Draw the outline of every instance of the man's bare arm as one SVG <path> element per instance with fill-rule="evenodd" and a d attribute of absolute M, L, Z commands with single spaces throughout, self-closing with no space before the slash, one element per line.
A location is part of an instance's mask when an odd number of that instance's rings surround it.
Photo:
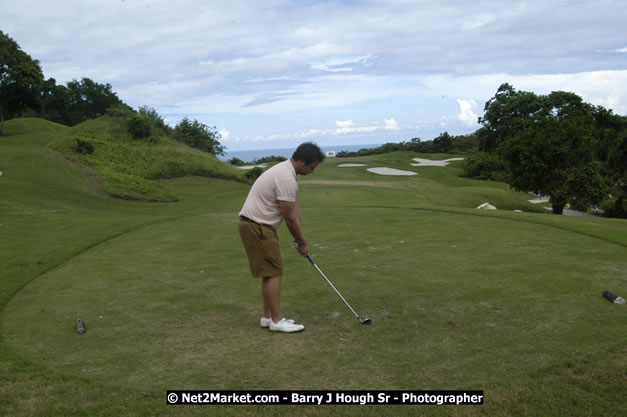
<path fill-rule="evenodd" d="M 302 228 L 302 217 L 298 202 L 294 202 L 280 201 L 280 210 L 290 232 L 298 244 L 298 250 L 301 255 L 305 256 L 309 255 L 307 242 L 306 242 Z"/>

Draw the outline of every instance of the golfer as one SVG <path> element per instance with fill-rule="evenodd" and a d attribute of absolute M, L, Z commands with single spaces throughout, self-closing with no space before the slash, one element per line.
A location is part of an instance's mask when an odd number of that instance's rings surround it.
<path fill-rule="evenodd" d="M 284 220 L 297 245 L 298 252 L 305 257 L 309 254 L 308 245 L 303 233 L 301 212 L 298 203 L 298 176 L 311 174 L 325 157 L 317 145 L 309 141 L 300 145 L 289 159 L 274 166 L 262 174 L 254 183 L 240 213 L 239 233 L 247 254 L 252 276 L 262 278 L 261 284 L 264 306 L 263 316 L 260 320 L 260 326 L 271 331 L 291 333 L 304 330 L 304 326 L 284 318 L 280 306 L 280 297 L 283 272 L 278 236 L 276 230 Z"/>

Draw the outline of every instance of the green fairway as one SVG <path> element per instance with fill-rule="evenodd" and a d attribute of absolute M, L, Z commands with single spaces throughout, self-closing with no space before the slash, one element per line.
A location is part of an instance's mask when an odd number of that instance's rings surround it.
<path fill-rule="evenodd" d="M 67 159 L 58 151 L 77 130 L 36 120 L 7 122 L 7 138 L 0 138 L 0 233 L 0 376 L 0 415 L 27 416 L 140 415 L 369 415 L 620 416 L 627 386 L 627 306 L 612 305 L 600 295 L 607 288 L 624 297 L 627 292 L 627 221 L 600 218 L 553 216 L 504 184 L 460 178 L 458 162 L 446 167 L 414 167 L 411 158 L 430 156 L 402 153 L 324 161 L 313 176 L 301 179 L 300 196 L 305 231 L 314 260 L 360 315 L 373 317 L 372 326 L 362 326 L 308 261 L 291 248 L 291 236 L 284 225 L 279 231 L 285 268 L 281 306 L 287 316 L 305 324 L 305 333 L 286 335 L 260 329 L 261 303 L 260 281 L 251 277 L 237 230 L 237 215 L 250 187 L 240 182 L 198 176 L 146 182 L 171 202 L 147 202 L 113 199 L 102 191 L 102 183 L 87 167 Z M 364 389 L 379 390 L 485 390 L 483 406 L 364 406 L 265 406 L 166 406 L 165 392 L 173 389 L 302 390 Z M 408 177 L 382 176 L 366 171 L 371 167 L 388 167 L 418 172 Z M 88 332 L 78 335 L 75 327 L 78 317 L 86 322 Z M 484 201 L 497 206 L 496 212 L 474 209 Z M 213 171 L 240 179 L 227 168 L 211 165 Z M 340 168 L 343 163 L 359 163 L 367 166 Z"/>

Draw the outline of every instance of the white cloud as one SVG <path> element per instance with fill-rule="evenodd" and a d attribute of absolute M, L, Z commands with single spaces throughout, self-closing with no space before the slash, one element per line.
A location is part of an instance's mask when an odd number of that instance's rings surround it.
<path fill-rule="evenodd" d="M 388 119 L 384 119 L 384 129 L 387 130 L 391 130 L 395 131 L 399 130 L 398 124 L 396 120 L 392 118 Z"/>
<path fill-rule="evenodd" d="M 436 96 L 470 97 L 477 102 L 484 102 L 493 97 L 501 83 L 508 83 L 518 90 L 529 91 L 539 94 L 548 94 L 553 91 L 567 91 L 572 92 L 582 97 L 584 101 L 612 109 L 615 113 L 623 115 L 627 114 L 627 70 L 609 70 L 559 74 L 542 74 L 520 75 L 505 73 L 500 73 L 470 76 L 438 75 L 425 77 L 422 82 L 425 87 L 425 94 Z"/>
<path fill-rule="evenodd" d="M 320 70 L 330 72 L 349 72 L 353 71 L 353 67 L 345 67 L 345 65 L 350 64 L 358 64 L 364 67 L 367 67 L 372 65 L 369 61 L 374 57 L 370 54 L 368 55 L 353 57 L 345 57 L 329 59 L 322 63 L 317 63 L 311 64 L 311 68 L 316 70 Z"/>
<path fill-rule="evenodd" d="M 276 71 L 285 70 L 294 67 L 309 65 L 311 61 L 341 53 L 346 51 L 346 48 L 335 44 L 325 43 L 324 42 L 302 47 L 292 47 L 278 51 L 273 51 L 263 54 L 258 54 L 248 57 L 239 57 L 220 60 L 211 59 L 199 61 L 199 65 L 211 71 L 222 73 L 247 72 L 254 68 L 256 73 L 270 71 Z M 329 67 L 341 66 L 347 63 L 360 62 L 367 57 L 360 57 L 356 58 L 347 58 L 327 61 Z M 328 71 L 342 71 L 346 69 L 323 68 Z"/>
<path fill-rule="evenodd" d="M 345 121 L 336 121 L 335 123 L 338 128 L 347 128 L 353 125 L 353 120 L 347 120 Z"/>
<path fill-rule="evenodd" d="M 353 120 L 347 120 L 345 121 L 336 121 L 336 129 L 334 134 L 338 135 L 342 135 L 354 133 L 362 133 L 371 132 L 377 129 L 372 126 L 355 126 Z"/>
<path fill-rule="evenodd" d="M 218 132 L 221 137 L 221 140 L 228 141 L 230 136 L 230 132 L 227 129 L 223 128 Z"/>
<path fill-rule="evenodd" d="M 375 131 L 379 129 L 379 126 L 375 125 L 371 125 L 369 126 L 349 127 L 345 127 L 339 128 L 335 130 L 335 134 L 339 135 L 359 133 L 370 133 Z"/>
<path fill-rule="evenodd" d="M 400 130 L 397 121 L 392 118 L 385 118 L 383 124 L 376 122 L 367 125 L 359 126 L 355 126 L 353 120 L 339 121 L 335 121 L 336 127 L 335 134 L 338 135 L 352 134 L 367 133 L 371 133 L 379 131 L 396 131 Z"/>
<path fill-rule="evenodd" d="M 292 139 L 290 138 L 298 139 L 308 139 L 306 138 L 325 136 L 332 134 L 332 131 L 327 129 L 311 129 L 301 132 L 299 132 L 290 137 L 287 138 Z"/>
<path fill-rule="evenodd" d="M 461 26 L 463 31 L 470 31 L 475 30 L 484 26 L 488 24 L 494 20 L 494 16 L 486 15 L 479 15 L 477 16 L 472 16 L 467 19 L 463 21 Z"/>
<path fill-rule="evenodd" d="M 456 101 L 458 105 L 459 109 L 459 113 L 457 115 L 457 119 L 458 119 L 468 126 L 471 126 L 477 124 L 477 120 L 479 116 L 472 110 L 477 107 L 477 103 L 471 99 L 467 100 L 458 98 Z"/>
<path fill-rule="evenodd" d="M 627 47 L 624 48 L 616 49 L 615 52 L 622 53 L 627 53 Z"/>

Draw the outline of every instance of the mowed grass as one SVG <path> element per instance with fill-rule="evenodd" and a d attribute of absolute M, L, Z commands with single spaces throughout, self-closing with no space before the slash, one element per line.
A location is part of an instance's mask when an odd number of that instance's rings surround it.
<path fill-rule="evenodd" d="M 7 415 L 406 415 L 621 415 L 627 381 L 625 306 L 612 305 L 600 296 L 604 288 L 627 294 L 627 222 L 596 218 L 571 218 L 534 213 L 535 207 L 502 184 L 477 182 L 457 177 L 458 168 L 422 168 L 409 165 L 414 154 L 398 154 L 352 159 L 348 161 L 417 171 L 414 177 L 381 177 L 359 168 L 337 168 L 347 160 L 327 160 L 313 176 L 303 179 L 300 194 L 306 233 L 315 261 L 359 313 L 374 318 L 372 326 L 362 326 L 308 262 L 296 254 L 285 226 L 280 231 L 285 268 L 283 311 L 306 325 L 306 332 L 295 335 L 274 334 L 258 328 L 261 301 L 258 280 L 251 278 L 237 231 L 237 215 L 249 186 L 225 180 L 190 178 L 160 181 L 160 186 L 180 200 L 175 203 L 153 203 L 113 200 L 103 194 L 79 170 L 46 145 L 65 128 L 44 123 L 32 132 L 22 131 L 0 140 L 1 241 L 0 300 L 2 307 L 0 357 L 0 414 Z M 174 407 L 165 405 L 166 389 L 483 389 L 486 404 L 476 407 L 366 407 L 354 406 L 326 407 Z M 505 210 L 482 212 L 473 207 L 499 196 Z M 88 332 L 81 336 L 74 331 L 77 317 L 86 321 Z"/>

